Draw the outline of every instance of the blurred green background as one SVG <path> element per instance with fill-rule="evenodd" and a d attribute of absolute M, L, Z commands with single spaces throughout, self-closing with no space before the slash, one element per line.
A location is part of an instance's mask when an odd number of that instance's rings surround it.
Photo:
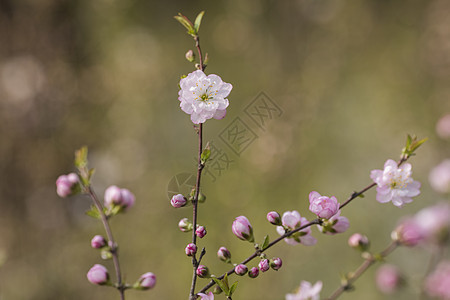
<path fill-rule="evenodd" d="M 186 299 L 191 281 L 191 265 L 183 250 L 192 236 L 177 230 L 178 219 L 192 216 L 191 208 L 173 210 L 167 198 L 168 181 L 176 174 L 195 171 L 196 136 L 188 116 L 180 110 L 177 97 L 179 76 L 195 69 L 183 58 L 186 51 L 193 48 L 193 41 L 173 18 L 179 11 L 193 19 L 200 10 L 207 10 L 200 31 L 202 47 L 211 57 L 206 73 L 215 73 L 233 85 L 227 117 L 221 121 L 207 121 L 204 138 L 215 142 L 235 161 L 218 177 L 205 176 L 202 189 L 209 199 L 200 208 L 200 223 L 208 228 L 208 235 L 199 242 L 208 249 L 204 261 L 216 275 L 230 268 L 217 260 L 215 253 L 220 246 L 228 246 L 236 263 L 252 253 L 251 246 L 232 236 L 231 223 L 236 216 L 247 215 L 259 240 L 268 232 L 272 238 L 278 237 L 275 228 L 264 219 L 268 211 L 298 210 L 310 220 L 313 216 L 307 209 L 309 192 L 314 189 L 325 195 L 335 195 L 341 202 L 354 191 L 370 183 L 369 170 L 382 167 L 387 158 L 397 159 L 408 132 L 430 139 L 412 160 L 415 179 L 423 183 L 422 194 L 403 209 L 376 202 L 374 190 L 358 199 L 343 212 L 351 221 L 349 232 L 334 236 L 322 236 L 314 227 L 313 232 L 320 242 L 314 247 L 281 245 L 268 250 L 269 257 L 280 256 L 285 266 L 278 272 L 266 272 L 256 279 L 240 278 L 235 299 L 281 299 L 298 286 L 301 280 L 324 281 L 323 298 L 339 285 L 341 274 L 355 269 L 362 259 L 346 245 L 348 237 L 356 231 L 370 236 L 374 250 L 382 249 L 389 241 L 391 231 L 401 217 L 439 200 L 439 196 L 430 189 L 427 180 L 429 170 L 449 154 L 449 143 L 438 139 L 434 130 L 436 120 L 450 110 L 450 1 L 421 1 L 254 0 L 248 1 L 39 0 L 0 0 L 0 253 L 0 299 L 119 299 L 114 289 L 93 286 L 86 279 L 86 272 L 94 263 L 104 263 L 113 275 L 112 263 L 101 261 L 96 250 L 90 248 L 91 236 L 104 233 L 100 223 L 83 214 L 91 202 L 84 196 L 61 199 L 55 194 L 55 180 L 61 174 L 73 171 L 73 152 L 84 144 L 90 148 L 90 164 L 97 169 L 93 183 L 99 195 L 111 184 L 129 188 L 137 197 L 136 207 L 112 220 L 113 230 L 121 248 L 120 257 L 126 280 L 133 283 L 142 273 L 153 271 L 159 279 L 155 289 L 147 292 L 129 291 L 127 299 Z M 388 258 L 410 276 L 409 291 L 394 295 L 390 299 L 414 299 L 429 254 L 422 249 L 401 249 Z M 218 136 L 235 117 L 241 117 L 258 137 L 240 156 L 233 153 Z M 262 90 L 283 110 L 282 116 L 271 119 L 262 130 L 243 111 Z M 374 267 L 356 285 L 356 291 L 344 295 L 341 299 L 387 299 L 374 288 Z M 199 287 L 208 282 L 200 279 Z"/>

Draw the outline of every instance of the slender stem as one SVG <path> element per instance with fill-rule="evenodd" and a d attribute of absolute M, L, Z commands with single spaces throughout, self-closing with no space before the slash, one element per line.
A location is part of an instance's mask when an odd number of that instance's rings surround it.
<path fill-rule="evenodd" d="M 114 239 L 111 228 L 109 224 L 108 219 L 103 210 L 103 206 L 99 200 L 97 196 L 91 187 L 92 186 L 88 186 L 87 191 L 97 209 L 100 214 L 102 222 L 106 232 L 110 245 L 110 251 L 112 255 L 114 267 L 115 267 L 117 281 L 117 285 L 116 287 L 120 293 L 121 299 L 122 300 L 126 299 L 124 294 L 126 287 L 123 285 L 122 280 L 120 267 L 118 253 L 118 247 Z"/>
<path fill-rule="evenodd" d="M 331 296 L 326 300 L 332 300 L 336 299 L 343 293 L 351 288 L 353 283 L 360 277 L 361 277 L 366 270 L 371 266 L 382 258 L 384 258 L 394 251 L 399 245 L 395 240 L 389 244 L 389 246 L 376 256 L 370 254 L 358 268 L 347 278 L 346 282 L 333 292 Z"/>

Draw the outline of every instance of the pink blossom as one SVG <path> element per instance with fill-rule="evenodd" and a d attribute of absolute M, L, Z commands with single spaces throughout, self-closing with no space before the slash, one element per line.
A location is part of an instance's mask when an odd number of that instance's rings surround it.
<path fill-rule="evenodd" d="M 207 293 L 209 294 L 200 293 L 196 294 L 201 297 L 201 300 L 214 300 L 214 294 L 211 292 Z"/>
<path fill-rule="evenodd" d="M 122 189 L 114 185 L 109 187 L 105 190 L 104 201 L 104 203 L 106 207 L 120 206 L 124 209 L 126 209 L 134 205 L 135 201 L 135 196 L 127 189 Z"/>
<path fill-rule="evenodd" d="M 397 267 L 388 264 L 384 264 L 377 270 L 376 275 L 376 282 L 378 289 L 382 292 L 386 294 L 390 294 L 394 292 L 400 285 L 402 281 L 401 275 Z"/>
<path fill-rule="evenodd" d="M 265 272 L 269 270 L 270 266 L 269 261 L 268 259 L 263 259 L 259 262 L 258 266 L 261 271 L 261 272 Z"/>
<path fill-rule="evenodd" d="M 450 193 L 450 159 L 446 159 L 438 165 L 432 169 L 429 175 L 429 181 L 432 188 L 438 192 L 443 193 L 443 194 Z"/>
<path fill-rule="evenodd" d="M 439 137 L 446 139 L 450 138 L 450 114 L 448 114 L 439 119 L 436 125 L 436 131 Z"/>
<path fill-rule="evenodd" d="M 248 219 L 244 216 L 240 216 L 235 219 L 235 220 L 232 225 L 232 231 L 238 238 L 242 240 L 246 240 L 250 242 L 254 241 L 253 233 L 253 229 Z"/>
<path fill-rule="evenodd" d="M 220 119 L 224 118 L 226 114 L 226 109 L 229 104 L 227 97 L 232 89 L 232 85 L 228 83 L 223 82 L 221 78 L 214 74 L 206 75 L 202 70 L 196 70 L 180 81 L 181 90 L 179 92 L 179 96 L 180 106 L 183 111 L 191 115 L 191 121 L 195 124 L 204 123 L 206 120 L 211 118 Z"/>
<path fill-rule="evenodd" d="M 87 277 L 90 282 L 94 284 L 102 285 L 106 284 L 109 280 L 109 275 L 107 270 L 104 266 L 99 264 L 95 264 L 87 273 Z"/>
<path fill-rule="evenodd" d="M 156 277 L 152 272 L 148 272 L 140 276 L 137 284 L 138 288 L 144 290 L 151 289 L 155 286 L 156 282 Z"/>
<path fill-rule="evenodd" d="M 57 180 L 56 181 L 57 193 L 60 197 L 64 198 L 71 195 L 79 182 L 78 175 L 74 173 L 70 173 L 68 174 L 59 176 Z"/>
<path fill-rule="evenodd" d="M 309 201 L 310 203 L 309 210 L 315 214 L 320 218 L 328 219 L 334 215 L 339 211 L 339 204 L 336 198 L 333 196 L 330 198 L 325 196 L 321 196 L 318 192 L 312 191 L 309 195 Z"/>
<path fill-rule="evenodd" d="M 445 202 L 429 207 L 425 208 L 418 212 L 414 217 L 415 221 L 422 230 L 424 237 L 427 241 L 437 245 L 444 243 L 448 240 L 450 232 L 450 204 Z"/>
<path fill-rule="evenodd" d="M 319 231 L 323 232 L 324 233 L 332 235 L 345 232 L 349 227 L 350 225 L 349 221 L 346 217 L 342 216 L 340 216 L 340 210 L 328 220 L 324 221 L 323 225 L 318 225 Z"/>
<path fill-rule="evenodd" d="M 300 286 L 295 294 L 287 294 L 285 299 L 288 300 L 319 300 L 320 298 L 320 292 L 322 288 L 322 283 L 323 282 L 319 281 L 313 286 L 310 282 L 304 281 L 300 282 Z"/>
<path fill-rule="evenodd" d="M 285 235 L 286 229 L 290 231 L 308 224 L 308 220 L 300 215 L 298 211 L 288 211 L 283 214 L 282 219 L 282 226 L 277 226 L 277 232 L 281 235 Z M 314 237 L 311 236 L 311 227 L 306 228 L 301 230 L 293 234 L 286 238 L 285 237 L 285 242 L 292 245 L 295 245 L 300 243 L 309 246 L 315 245 L 317 241 Z"/>
<path fill-rule="evenodd" d="M 170 202 L 173 207 L 178 208 L 185 206 L 187 202 L 186 198 L 181 194 L 177 194 L 172 197 Z"/>
<path fill-rule="evenodd" d="M 436 297 L 440 299 L 446 300 L 450 299 L 450 261 L 442 261 L 431 274 L 428 275 L 425 281 L 425 289 L 428 295 L 432 297 Z"/>
<path fill-rule="evenodd" d="M 390 159 L 385 162 L 384 170 L 372 170 L 370 176 L 373 181 L 377 184 L 377 192 L 376 199 L 381 203 L 385 203 L 391 201 L 396 207 L 401 207 L 406 203 L 412 202 L 411 198 L 420 194 L 420 190 L 419 189 L 421 185 L 419 181 L 414 181 L 411 177 L 412 172 L 410 163 L 405 163 L 398 167 L 396 162 Z"/>
<path fill-rule="evenodd" d="M 105 238 L 104 237 L 100 235 L 97 235 L 92 238 L 91 243 L 92 248 L 98 249 L 103 247 L 106 246 L 107 243 Z"/>

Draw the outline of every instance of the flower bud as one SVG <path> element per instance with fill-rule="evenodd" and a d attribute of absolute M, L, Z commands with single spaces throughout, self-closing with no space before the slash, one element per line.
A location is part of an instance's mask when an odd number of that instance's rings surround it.
<path fill-rule="evenodd" d="M 224 247 L 220 247 L 217 253 L 218 258 L 221 260 L 225 262 L 229 262 L 231 259 L 231 255 L 230 251 L 226 248 Z"/>
<path fill-rule="evenodd" d="M 208 294 L 203 293 L 199 293 L 196 295 L 201 297 L 201 300 L 214 300 L 214 294 L 212 292 L 208 292 Z"/>
<path fill-rule="evenodd" d="M 200 192 L 198 197 L 198 201 L 201 203 L 204 203 L 206 200 L 206 196 L 202 193 Z"/>
<path fill-rule="evenodd" d="M 187 245 L 185 249 L 185 252 L 187 256 L 192 256 L 196 254 L 197 250 L 197 246 L 195 244 L 191 243 Z"/>
<path fill-rule="evenodd" d="M 280 269 L 282 265 L 282 261 L 281 258 L 275 257 L 276 258 L 272 258 L 271 262 L 270 260 L 270 265 L 272 269 L 276 271 Z"/>
<path fill-rule="evenodd" d="M 198 226 L 195 232 L 195 234 L 198 236 L 196 237 L 203 238 L 206 234 L 207 232 L 204 226 Z"/>
<path fill-rule="evenodd" d="M 197 276 L 201 278 L 205 278 L 209 276 L 209 272 L 208 268 L 204 265 L 199 265 L 196 271 Z"/>
<path fill-rule="evenodd" d="M 369 239 L 365 236 L 358 233 L 354 233 L 348 240 L 348 244 L 349 246 L 362 252 L 368 250 L 368 249 L 370 245 Z"/>
<path fill-rule="evenodd" d="M 257 267 L 253 267 L 253 269 L 252 267 L 248 273 L 248 275 L 250 278 L 254 278 L 258 277 L 259 273 L 259 269 Z"/>
<path fill-rule="evenodd" d="M 248 219 L 244 216 L 240 216 L 235 219 L 235 220 L 232 225 L 232 230 L 235 235 L 240 239 L 242 240 L 246 240 L 250 242 L 254 242 L 253 231 L 253 229 Z"/>
<path fill-rule="evenodd" d="M 121 189 L 122 203 L 122 207 L 126 209 L 134 205 L 135 201 L 135 197 L 133 193 L 132 193 L 127 189 Z"/>
<path fill-rule="evenodd" d="M 412 219 L 406 219 L 392 232 L 391 237 L 394 241 L 396 241 L 405 246 L 414 246 L 420 243 L 424 238 L 423 232 L 421 227 Z"/>
<path fill-rule="evenodd" d="M 275 212 L 276 211 L 272 211 L 267 214 L 267 219 L 271 224 L 280 226 L 281 224 L 282 226 L 282 221 L 280 216 L 279 213 Z"/>
<path fill-rule="evenodd" d="M 188 50 L 185 55 L 186 59 L 190 62 L 194 62 L 195 58 L 195 55 L 193 51 L 192 50 Z"/>
<path fill-rule="evenodd" d="M 68 196 L 73 195 L 79 182 L 78 175 L 74 173 L 69 173 L 71 174 L 63 175 L 59 176 L 57 180 L 56 181 L 57 193 L 60 197 L 64 198 Z"/>
<path fill-rule="evenodd" d="M 170 202 L 173 207 L 178 208 L 185 206 L 187 202 L 187 200 L 182 194 L 178 194 L 173 196 Z"/>
<path fill-rule="evenodd" d="M 184 218 L 180 220 L 178 224 L 179 229 L 183 232 L 188 232 L 192 230 L 193 226 L 191 222 L 186 218 Z"/>
<path fill-rule="evenodd" d="M 258 266 L 261 271 L 261 272 L 265 272 L 269 270 L 270 266 L 269 264 L 269 260 L 267 259 L 263 259 L 259 262 Z"/>
<path fill-rule="evenodd" d="M 91 283 L 99 285 L 103 285 L 108 283 L 109 281 L 109 275 L 108 271 L 104 266 L 99 264 L 95 264 L 88 272 L 87 274 L 87 278 Z"/>
<path fill-rule="evenodd" d="M 242 276 L 246 274 L 248 270 L 247 266 L 243 264 L 240 264 L 236 266 L 234 270 L 237 275 Z"/>
<path fill-rule="evenodd" d="M 213 292 L 213 294 L 221 294 L 223 292 L 221 288 L 217 285 L 215 285 Z"/>
<path fill-rule="evenodd" d="M 114 185 L 109 187 L 105 190 L 104 201 L 105 206 L 111 208 L 115 206 L 119 206 L 124 209 L 127 209 L 135 204 L 135 196 L 127 189 L 122 189 Z"/>
<path fill-rule="evenodd" d="M 156 282 L 156 277 L 152 272 L 148 272 L 144 274 L 140 276 L 140 277 L 133 287 L 137 289 L 144 290 L 152 289 L 155 286 Z"/>
<path fill-rule="evenodd" d="M 376 282 L 378 289 L 382 292 L 386 294 L 390 294 L 394 292 L 401 284 L 403 280 L 399 271 L 395 266 L 391 265 L 385 264 L 378 269 L 376 273 Z"/>
<path fill-rule="evenodd" d="M 99 249 L 105 247 L 107 243 L 106 239 L 102 236 L 101 235 L 97 235 L 92 238 L 91 243 L 92 248 Z"/>

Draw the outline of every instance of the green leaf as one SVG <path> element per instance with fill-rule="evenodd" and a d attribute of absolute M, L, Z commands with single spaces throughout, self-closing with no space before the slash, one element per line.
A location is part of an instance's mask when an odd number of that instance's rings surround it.
<path fill-rule="evenodd" d="M 201 24 L 202 19 L 205 12 L 206 11 L 203 11 L 199 13 L 196 18 L 194 24 L 194 28 L 197 34 L 198 34 L 199 29 Z"/>
<path fill-rule="evenodd" d="M 260 246 L 260 250 L 265 250 L 269 244 L 269 235 L 266 235 L 264 238 L 264 239 Z"/>
<path fill-rule="evenodd" d="M 235 291 L 237 287 L 238 283 L 237 281 L 235 282 L 234 282 L 230 288 L 229 293 L 228 297 L 229 296 L 231 297 L 232 295 Z"/>
<path fill-rule="evenodd" d="M 207 163 L 206 162 L 210 157 L 211 153 L 210 146 L 209 142 L 208 142 L 204 150 L 202 151 L 201 156 L 201 163 L 203 164 Z"/>
<path fill-rule="evenodd" d="M 180 13 L 179 12 L 178 16 L 174 16 L 175 19 L 189 31 L 194 29 L 192 23 L 188 18 Z"/>
<path fill-rule="evenodd" d="M 85 146 L 83 146 L 83 147 L 75 152 L 75 161 L 74 163 L 75 165 L 78 169 L 83 168 L 87 166 L 87 162 L 88 148 Z"/>
<path fill-rule="evenodd" d="M 212 278 L 216 283 L 222 290 L 227 296 L 229 292 L 229 289 L 227 285 L 225 285 L 225 283 L 221 280 L 218 279 L 214 277 L 212 277 Z"/>
<path fill-rule="evenodd" d="M 87 212 L 86 210 L 85 214 L 96 219 L 101 219 L 101 216 L 99 212 L 95 206 L 91 206 L 91 207 Z"/>

